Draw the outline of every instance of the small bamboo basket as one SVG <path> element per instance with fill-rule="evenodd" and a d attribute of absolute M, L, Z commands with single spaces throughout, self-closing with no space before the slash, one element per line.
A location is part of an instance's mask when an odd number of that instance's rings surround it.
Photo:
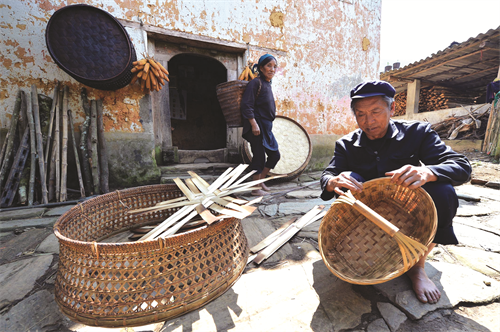
<path fill-rule="evenodd" d="M 405 264 L 398 242 L 351 206 L 335 201 L 323 219 L 319 229 L 319 247 L 322 258 L 329 270 L 339 278 L 353 284 L 369 285 L 382 283 L 397 277 L 409 270 L 414 264 Z M 365 204 L 398 228 L 404 234 L 426 246 L 432 242 L 437 228 L 437 213 L 432 199 L 424 189 L 420 188 L 414 190 L 406 188 L 391 182 L 389 178 L 380 178 L 365 182 L 361 193 L 354 193 L 355 198 Z"/>
<path fill-rule="evenodd" d="M 248 244 L 239 219 L 233 218 L 224 219 L 204 227 L 163 239 L 139 242 L 111 243 L 98 243 L 103 239 L 139 225 L 155 224 L 166 219 L 179 209 L 175 208 L 141 214 L 127 214 L 127 211 L 152 206 L 160 202 L 179 197 L 183 195 L 176 185 L 153 185 L 118 191 L 96 197 L 74 207 L 59 218 L 54 227 L 54 231 L 60 243 L 60 251 L 58 271 L 55 283 L 55 299 L 64 314 L 73 320 L 90 326 L 111 327 L 133 327 L 168 320 L 196 309 L 221 295 L 233 285 L 243 272 L 249 253 Z"/>

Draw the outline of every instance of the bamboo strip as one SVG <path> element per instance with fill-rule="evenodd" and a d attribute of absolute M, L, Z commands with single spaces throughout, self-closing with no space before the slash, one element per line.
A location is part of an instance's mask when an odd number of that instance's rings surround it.
<path fill-rule="evenodd" d="M 74 130 L 74 124 L 71 110 L 68 110 L 68 117 L 70 130 L 71 140 L 73 148 L 74 158 L 75 156 L 75 162 L 77 170 L 77 174 L 79 182 L 80 193 L 82 198 L 85 197 L 85 187 L 84 187 L 79 157 Z"/>
<path fill-rule="evenodd" d="M 68 97 L 69 91 L 68 86 L 64 86 L 64 91 L 63 102 L 61 116 L 62 114 L 62 136 L 61 167 L 61 181 L 60 196 L 59 201 L 63 202 L 67 200 L 67 171 L 68 163 L 67 159 L 68 141 Z"/>
<path fill-rule="evenodd" d="M 55 153 L 55 200 L 58 201 L 60 200 L 61 167 L 60 162 L 61 149 L 60 145 L 61 139 L 60 135 L 61 117 L 62 108 L 64 93 L 63 89 L 59 89 L 59 95 L 58 100 L 60 101 L 56 106 L 56 111 L 55 134 L 55 146 L 56 144 Z"/>
<path fill-rule="evenodd" d="M 297 221 L 289 226 L 286 230 L 282 232 L 274 242 L 268 246 L 257 255 L 254 260 L 255 264 L 259 264 L 270 256 L 283 245 L 287 242 L 305 225 L 318 214 L 323 210 L 324 206 L 316 206 L 308 212 Z"/>
<path fill-rule="evenodd" d="M 35 182 L 36 160 L 36 145 L 35 126 L 33 117 L 31 101 L 32 101 L 31 92 L 27 91 L 23 93 L 23 97 L 26 98 L 27 110 L 27 114 L 28 124 L 30 132 L 30 149 L 31 153 L 30 174 L 29 186 L 28 201 L 28 205 L 30 206 L 34 204 L 35 188 Z"/>
<path fill-rule="evenodd" d="M 188 200 L 192 201 L 196 199 L 195 195 L 191 192 L 191 191 L 184 183 L 180 178 L 176 178 L 175 177 L 174 182 L 188 199 Z"/>
<path fill-rule="evenodd" d="M 168 218 L 150 232 L 145 235 L 138 240 L 143 241 L 144 241 L 153 239 L 160 235 L 160 234 L 177 221 L 195 209 L 196 205 L 189 205 L 191 206 L 186 206 L 182 208 Z"/>
<path fill-rule="evenodd" d="M 49 124 L 47 135 L 44 158 L 45 166 L 46 173 L 50 173 L 47 171 L 49 170 L 48 165 L 50 146 L 52 137 L 53 125 L 55 114 L 56 105 L 58 102 L 58 97 L 59 83 L 57 80 L 54 90 L 52 101 L 49 118 Z"/>
<path fill-rule="evenodd" d="M 279 237 L 280 234 L 286 229 L 294 222 L 297 220 L 297 217 L 294 217 L 287 222 L 282 225 L 275 231 L 268 236 L 256 245 L 254 247 L 250 248 L 250 252 L 254 253 L 258 252 L 266 247 Z"/>
<path fill-rule="evenodd" d="M 198 213 L 197 211 L 193 211 L 187 216 L 183 219 L 167 230 L 158 237 L 163 238 L 165 238 L 173 235 L 184 225 L 197 215 Z"/>

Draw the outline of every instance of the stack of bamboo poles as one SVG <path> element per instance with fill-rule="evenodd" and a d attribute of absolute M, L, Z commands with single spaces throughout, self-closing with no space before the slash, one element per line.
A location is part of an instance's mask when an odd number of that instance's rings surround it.
<path fill-rule="evenodd" d="M 63 202 L 68 200 L 68 191 L 77 191 L 82 198 L 86 196 L 80 165 L 80 159 L 74 129 L 73 117 L 68 105 L 68 101 L 70 97 L 68 87 L 60 88 L 57 82 L 51 102 L 46 101 L 50 98 L 38 94 L 36 85 L 32 85 L 30 90 L 20 90 L 17 96 L 9 130 L 3 143 L 0 158 L 1 167 L 0 172 L 0 207 L 8 207 L 13 205 L 17 196 L 17 205 L 27 205 L 46 204 L 50 202 Z M 73 148 L 73 152 L 79 186 L 79 190 L 73 190 L 67 187 L 68 177 L 68 147 L 70 143 Z M 99 127 L 98 121 L 94 120 L 92 139 L 97 145 L 98 127 L 102 130 L 102 123 Z M 94 114 L 95 120 L 99 118 L 98 114 L 99 107 L 95 106 L 93 111 L 88 113 L 88 117 Z M 92 194 L 103 190 L 88 187 L 87 192 Z M 102 139 L 101 151 L 106 149 Z M 93 151 L 97 151 L 97 146 L 93 146 Z M 39 100 L 44 101 L 41 107 Z M 107 172 L 107 158 L 105 168 Z M 86 164 L 84 157 L 82 163 Z"/>
<path fill-rule="evenodd" d="M 458 107 L 461 105 L 468 105 L 475 104 L 478 98 L 473 94 L 446 87 L 436 86 L 421 88 L 419 96 L 419 113 Z M 406 114 L 406 102 L 407 94 L 405 90 L 395 96 L 396 106 L 395 116 L 398 116 Z"/>

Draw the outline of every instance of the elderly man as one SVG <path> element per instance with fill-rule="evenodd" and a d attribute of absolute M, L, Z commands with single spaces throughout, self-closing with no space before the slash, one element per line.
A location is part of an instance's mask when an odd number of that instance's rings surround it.
<path fill-rule="evenodd" d="M 458 244 L 451 224 L 458 207 L 458 198 L 453 187 L 469 181 L 472 167 L 466 157 L 453 151 L 443 143 L 435 131 L 431 129 L 429 123 L 415 121 L 411 122 L 390 120 L 395 110 L 394 96 L 396 91 L 389 83 L 382 81 L 371 81 L 361 83 L 351 90 L 351 107 L 359 128 L 337 141 L 333 158 L 321 176 L 322 199 L 329 200 L 336 197 L 335 188 L 360 192 L 363 188 L 363 181 L 381 177 L 389 177 L 398 184 L 411 189 L 421 187 L 427 191 L 434 201 L 438 216 L 438 228 L 433 242 L 429 247 L 429 251 L 407 273 L 417 297 L 422 303 L 436 303 L 441 295 L 434 283 L 427 276 L 424 267 L 426 257 L 436 244 Z"/>

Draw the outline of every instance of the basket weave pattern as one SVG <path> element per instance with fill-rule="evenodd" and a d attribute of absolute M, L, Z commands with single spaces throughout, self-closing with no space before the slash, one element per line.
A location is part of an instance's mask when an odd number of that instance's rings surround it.
<path fill-rule="evenodd" d="M 248 257 L 248 245 L 239 219 L 225 219 L 205 227 L 164 239 L 150 241 L 118 243 L 98 243 L 99 240 L 133 227 L 160 222 L 178 210 L 173 209 L 139 215 L 125 214 L 128 210 L 151 206 L 157 203 L 182 196 L 176 185 L 156 185 L 130 189 L 99 196 L 74 207 L 62 216 L 54 226 L 56 235 L 60 242 L 60 260 L 55 285 L 55 298 L 62 311 L 71 318 L 86 325 L 108 327 L 143 325 L 170 319 L 200 307 L 220 295 L 233 285 L 243 271 Z"/>
<path fill-rule="evenodd" d="M 243 122 L 240 109 L 241 101 L 244 92 L 249 81 L 240 80 L 236 80 L 222 83 L 216 86 L 216 90 L 218 99 L 224 116 L 228 127 L 243 127 Z"/>
<path fill-rule="evenodd" d="M 325 263 L 330 270 L 341 279 L 356 284 L 375 284 L 384 282 L 394 278 L 406 272 L 399 246 L 395 240 L 349 205 L 334 202 L 322 222 L 319 231 L 319 245 L 321 254 Z M 422 188 L 412 190 L 393 183 L 388 179 L 384 178 L 364 182 L 362 193 L 353 193 L 355 197 L 399 228 L 402 233 L 411 237 L 423 244 L 429 245 L 434 237 L 437 226 L 437 216 L 434 204 L 429 195 Z"/>
<path fill-rule="evenodd" d="M 129 36 L 124 27 L 110 14 L 98 8 L 83 4 L 65 6 L 56 11 L 49 20 L 46 30 L 46 43 L 50 54 L 57 65 L 76 80 L 91 87 L 104 90 L 116 90 L 129 84 L 132 78 L 132 62 L 136 60 L 136 54 Z"/>

